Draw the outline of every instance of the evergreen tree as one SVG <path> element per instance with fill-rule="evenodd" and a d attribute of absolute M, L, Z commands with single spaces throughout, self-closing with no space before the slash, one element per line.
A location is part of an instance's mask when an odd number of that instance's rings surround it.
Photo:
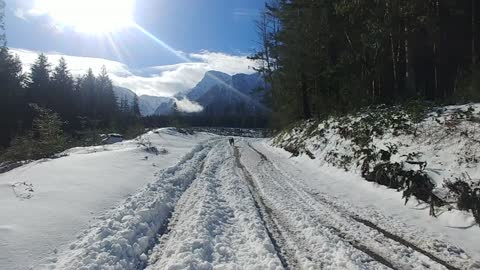
<path fill-rule="evenodd" d="M 44 107 L 52 105 L 51 94 L 50 96 L 49 91 L 51 86 L 50 81 L 50 72 L 51 74 L 50 65 L 48 62 L 48 58 L 42 53 L 38 57 L 34 64 L 32 65 L 28 80 L 27 87 L 27 102 L 35 103 L 39 105 Z"/>
<path fill-rule="evenodd" d="M 105 66 L 103 66 L 101 72 L 97 78 L 96 83 L 96 91 L 98 91 L 99 99 L 99 107 L 100 115 L 106 119 L 111 120 L 117 109 L 117 104 L 115 95 L 113 90 L 113 86 L 112 82 L 109 77 Z"/>
<path fill-rule="evenodd" d="M 132 112 L 135 117 L 141 117 L 140 109 L 139 104 L 139 100 L 137 95 L 135 95 L 133 100 L 132 107 Z"/>
<path fill-rule="evenodd" d="M 0 47 L 2 48 L 6 48 L 7 46 L 6 36 L 5 29 L 5 20 L 4 22 L 5 16 L 5 12 L 6 4 L 4 0 L 0 0 Z"/>
<path fill-rule="evenodd" d="M 97 117 L 98 95 L 96 89 L 96 78 L 91 68 L 87 72 L 80 81 L 79 90 L 79 94 L 81 98 L 81 104 L 80 106 L 82 114 L 89 117 L 93 119 Z"/>
<path fill-rule="evenodd" d="M 21 62 L 18 57 L 14 57 L 9 51 L 7 47 L 2 47 L 0 50 L 0 125 L 2 128 L 2 132 L 0 132 L 0 146 L 7 146 L 14 133 L 18 131 L 19 127 L 18 125 L 24 114 L 22 105 L 23 97 L 23 91 L 22 84 L 23 78 Z"/>
<path fill-rule="evenodd" d="M 24 78 L 22 72 L 22 66 L 19 58 L 12 55 L 6 45 L 5 26 L 4 22 L 5 12 L 5 2 L 0 0 L 0 125 L 2 128 L 2 132 L 0 132 L 0 148 L 7 146 L 14 134 L 19 129 L 18 124 L 23 116 L 23 109 L 21 105 L 23 93 L 22 82 Z"/>
<path fill-rule="evenodd" d="M 74 80 L 67 66 L 66 60 L 62 57 L 59 61 L 58 65 L 54 69 L 51 81 L 51 99 L 54 101 L 51 108 L 57 112 L 61 115 L 66 119 L 72 119 L 75 114 L 74 101 Z"/>
<path fill-rule="evenodd" d="M 406 1 L 395 0 L 375 1 L 364 0 L 354 1 L 312 0 L 271 0 L 267 4 L 263 15 L 258 23 L 258 31 L 262 47 L 252 58 L 260 63 L 259 69 L 272 87 L 272 102 L 277 122 L 287 119 L 283 124 L 302 118 L 319 117 L 330 114 L 349 112 L 371 104 L 385 103 L 389 104 L 403 102 L 413 99 L 448 102 L 460 99 L 464 101 L 480 100 L 478 72 L 479 38 L 477 31 L 480 23 L 478 17 L 480 6 L 472 0 L 452 1 L 448 0 Z"/>
<path fill-rule="evenodd" d="M 63 132 L 63 125 L 64 123 L 61 119 L 59 115 L 51 110 L 39 107 L 34 105 L 33 109 L 34 109 L 37 115 L 34 120 L 33 127 L 33 134 L 37 144 L 36 149 L 37 154 L 36 158 L 43 157 L 47 157 L 53 154 L 63 151 L 66 144 L 66 139 Z"/>
<path fill-rule="evenodd" d="M 125 95 L 124 98 L 123 96 L 120 102 L 120 111 L 124 114 L 129 114 L 131 111 L 130 107 L 128 103 L 128 99 Z"/>

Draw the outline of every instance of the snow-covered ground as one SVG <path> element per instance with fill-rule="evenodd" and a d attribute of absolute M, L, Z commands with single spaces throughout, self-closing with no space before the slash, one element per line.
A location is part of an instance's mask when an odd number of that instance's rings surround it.
<path fill-rule="evenodd" d="M 394 192 L 359 179 L 353 174 L 323 167 L 303 157 L 293 158 L 283 150 L 270 146 L 270 139 L 235 138 L 235 146 L 229 145 L 228 138 L 208 134 L 184 135 L 167 129 L 145 135 L 152 142 L 143 144 L 167 149 L 169 154 L 156 156 L 145 153 L 145 147 L 134 141 L 106 147 L 72 149 L 69 156 L 51 161 L 32 163 L 1 176 L 0 223 L 5 224 L 0 231 L 0 269 L 25 269 L 26 265 L 38 269 L 333 269 L 479 269 L 479 228 L 453 229 L 411 206 L 400 208 L 401 198 Z M 23 175 L 25 180 L 12 180 Z M 63 178 L 71 183 L 62 183 Z"/>
<path fill-rule="evenodd" d="M 298 181 L 308 193 L 320 200 L 327 201 L 334 209 L 341 210 L 345 215 L 356 216 L 371 222 L 377 226 L 394 234 L 426 250 L 432 250 L 439 258 L 448 261 L 450 256 L 460 255 L 461 258 L 467 255 L 474 261 L 480 262 L 480 226 L 471 226 L 467 228 L 457 227 L 458 223 L 471 222 L 471 216 L 467 213 L 454 210 L 450 212 L 439 213 L 437 218 L 430 216 L 428 205 L 412 200 L 407 205 L 403 206 L 402 194 L 391 189 L 364 180 L 357 174 L 333 167 L 326 164 L 322 166 L 318 166 L 318 160 L 312 160 L 308 156 L 292 157 L 290 153 L 270 145 L 270 141 L 265 140 L 252 143 L 255 147 L 263 152 L 275 165 L 282 173 L 290 176 L 292 180 Z M 451 254 L 443 253 L 446 245 L 451 245 L 447 249 Z M 465 253 L 458 249 L 463 249 Z"/>
<path fill-rule="evenodd" d="M 88 230 L 105 211 L 115 206 L 139 189 L 156 179 L 156 175 L 160 170 L 174 165 L 187 153 L 198 144 L 208 139 L 211 135 L 202 134 L 192 135 L 183 135 L 168 129 L 164 129 L 156 132 L 151 132 L 134 140 L 106 146 L 75 148 L 65 152 L 68 156 L 52 160 L 40 160 L 0 175 L 0 270 L 19 270 L 37 266 L 73 241 L 84 231 Z M 168 152 L 157 155 L 144 151 L 149 142 L 160 150 L 164 149 Z"/>

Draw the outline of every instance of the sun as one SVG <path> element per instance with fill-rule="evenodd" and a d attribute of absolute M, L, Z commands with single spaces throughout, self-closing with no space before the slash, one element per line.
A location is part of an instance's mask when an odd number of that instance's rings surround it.
<path fill-rule="evenodd" d="M 129 27 L 133 25 L 133 13 L 135 4 L 135 0 L 35 0 L 35 12 L 48 15 L 54 22 L 58 26 L 64 28 L 71 28 L 77 32 L 90 33 L 105 33 L 118 31 Z"/>

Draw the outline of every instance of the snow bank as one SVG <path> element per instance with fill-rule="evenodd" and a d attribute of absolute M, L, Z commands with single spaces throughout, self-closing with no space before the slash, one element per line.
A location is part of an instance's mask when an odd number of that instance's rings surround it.
<path fill-rule="evenodd" d="M 77 238 L 84 239 L 82 232 L 98 221 L 107 210 L 117 205 L 135 191 L 158 178 L 155 174 L 162 169 L 175 165 L 184 155 L 192 150 L 195 146 L 211 137 L 211 135 L 201 134 L 192 135 L 180 134 L 172 129 L 161 129 L 144 135 L 134 140 L 106 146 L 86 147 L 76 148 L 65 151 L 66 157 L 36 161 L 0 175 L 0 269 L 5 270 L 29 269 L 50 262 L 43 260 L 49 257 L 54 260 L 59 252 L 71 248 L 67 245 Z M 149 144 L 168 153 L 156 155 L 145 150 Z"/>
<path fill-rule="evenodd" d="M 292 163 L 302 171 L 294 172 L 297 178 L 303 179 L 313 188 L 333 196 L 338 196 L 366 208 L 379 210 L 386 215 L 400 216 L 406 223 L 429 231 L 461 246 L 466 246 L 470 254 L 480 260 L 480 229 L 471 213 L 457 210 L 456 201 L 459 197 L 446 187 L 447 183 L 462 180 L 469 184 L 472 189 L 479 187 L 480 177 L 479 155 L 480 151 L 480 103 L 460 106 L 452 106 L 432 109 L 417 122 L 406 112 L 398 108 L 375 113 L 368 112 L 341 118 L 334 118 L 321 122 L 312 121 L 301 123 L 265 144 L 263 148 L 280 155 L 283 162 Z M 433 193 L 448 203 L 444 207 L 435 206 L 436 219 L 428 216 L 430 207 L 427 203 L 411 199 L 404 208 L 402 194 L 393 189 L 366 181 L 361 177 L 364 167 L 362 166 L 371 153 L 387 153 L 389 162 L 401 164 L 405 170 L 420 170 L 419 165 L 407 163 L 425 162 L 425 171 L 435 186 Z M 290 153 L 268 146 L 273 145 L 289 150 Z M 384 162 L 377 155 L 374 164 Z M 390 226 L 388 222 L 382 225 Z"/>
<path fill-rule="evenodd" d="M 103 216 L 102 220 L 92 226 L 90 230 L 76 242 L 70 245 L 70 250 L 60 254 L 59 259 L 55 258 L 57 269 L 142 269 L 146 264 L 146 253 L 155 243 L 157 234 L 166 223 L 177 201 L 190 184 L 195 178 L 209 150 L 208 146 L 198 146 L 178 164 L 163 171 L 155 182 L 149 184 L 139 192 L 129 198 L 119 206 Z"/>

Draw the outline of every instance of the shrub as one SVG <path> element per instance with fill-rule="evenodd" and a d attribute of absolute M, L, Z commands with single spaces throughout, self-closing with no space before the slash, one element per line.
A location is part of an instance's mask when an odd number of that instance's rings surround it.
<path fill-rule="evenodd" d="M 35 104 L 29 105 L 34 109 L 36 116 L 34 119 L 32 132 L 17 137 L 11 142 L 11 147 L 7 149 L 5 153 L 2 157 L 3 160 L 15 161 L 36 159 L 49 157 L 56 153 L 63 151 L 66 147 L 67 141 L 62 129 L 64 123 L 60 118 L 58 114 L 48 109 L 42 108 Z"/>
<path fill-rule="evenodd" d="M 446 187 L 451 191 L 457 196 L 457 207 L 461 210 L 471 211 L 477 223 L 480 224 L 480 188 L 472 188 L 468 183 L 461 179 L 457 179 L 454 183 L 448 182 L 446 183 Z"/>

